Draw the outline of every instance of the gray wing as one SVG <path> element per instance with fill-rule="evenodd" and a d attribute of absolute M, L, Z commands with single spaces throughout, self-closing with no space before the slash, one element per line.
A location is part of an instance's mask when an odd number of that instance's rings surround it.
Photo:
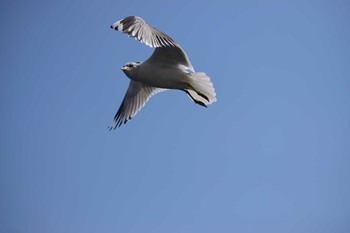
<path fill-rule="evenodd" d="M 111 25 L 111 28 L 122 32 L 128 34 L 129 37 L 133 37 L 143 43 L 153 48 L 158 47 L 178 47 L 178 45 L 172 38 L 147 24 L 142 18 L 135 16 L 130 16 L 125 18 L 118 21 Z"/>
<path fill-rule="evenodd" d="M 132 117 L 136 115 L 139 110 L 144 106 L 151 96 L 162 91 L 163 91 L 168 89 L 157 88 L 146 85 L 135 81 L 131 80 L 127 91 L 121 105 L 118 110 L 115 116 L 112 124 L 109 128 L 110 130 L 119 127 L 124 123 L 128 122 Z"/>
<path fill-rule="evenodd" d="M 174 40 L 164 33 L 153 27 L 147 24 L 142 18 L 135 16 L 129 16 L 114 23 L 111 27 L 112 28 L 127 34 L 129 37 L 133 37 L 143 43 L 155 49 L 154 53 L 152 55 L 148 60 L 154 62 L 162 62 L 183 65 L 185 69 L 189 69 L 194 73 L 193 67 L 190 62 L 186 54 L 179 45 Z"/>

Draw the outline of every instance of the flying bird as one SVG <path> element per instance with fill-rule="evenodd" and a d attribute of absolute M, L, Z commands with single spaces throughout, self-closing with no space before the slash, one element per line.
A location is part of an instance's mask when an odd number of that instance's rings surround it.
<path fill-rule="evenodd" d="M 135 16 L 130 16 L 113 23 L 110 28 L 120 31 L 153 48 L 155 48 L 153 53 L 145 62 L 129 62 L 120 68 L 130 80 L 129 86 L 124 98 L 113 120 L 112 125 L 108 128 L 114 129 L 131 120 L 145 104 L 151 96 L 162 91 L 172 89 L 182 90 L 197 104 L 206 107 L 216 101 L 216 94 L 212 83 L 207 75 L 203 72 L 196 72 L 183 49 L 172 38 L 146 23 L 142 18 Z"/>

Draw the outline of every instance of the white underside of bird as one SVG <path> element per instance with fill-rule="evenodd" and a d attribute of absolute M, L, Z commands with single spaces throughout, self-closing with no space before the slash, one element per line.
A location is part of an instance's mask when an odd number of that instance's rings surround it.
<path fill-rule="evenodd" d="M 202 72 L 195 72 L 186 54 L 182 49 L 175 41 L 165 34 L 147 24 L 142 18 L 134 16 L 130 16 L 118 21 L 111 26 L 113 29 L 121 31 L 151 47 L 155 47 L 153 54 L 144 62 L 132 62 L 128 63 L 121 68 L 124 72 L 131 80 L 127 91 L 122 103 L 115 116 L 110 129 L 116 128 L 130 120 L 145 104 L 151 96 L 159 92 L 170 89 L 175 89 L 184 91 L 196 103 L 205 107 L 216 101 L 216 94 L 212 83 L 207 75 Z"/>

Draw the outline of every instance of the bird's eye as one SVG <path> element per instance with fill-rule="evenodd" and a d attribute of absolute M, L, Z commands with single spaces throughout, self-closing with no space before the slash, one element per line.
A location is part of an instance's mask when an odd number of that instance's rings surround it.
<path fill-rule="evenodd" d="M 133 64 L 128 64 L 128 67 L 132 68 L 133 66 Z"/>

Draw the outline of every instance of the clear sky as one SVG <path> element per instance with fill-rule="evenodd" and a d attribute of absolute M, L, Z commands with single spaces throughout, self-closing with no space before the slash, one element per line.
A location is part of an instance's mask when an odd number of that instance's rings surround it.
<path fill-rule="evenodd" d="M 1 120 L 0 147 L 0 233 L 117 233 L 233 232 L 246 233 L 297 233 L 343 233 L 350 232 L 350 28 L 350 4 L 345 1 L 174 1 L 94 1 L 64 0 L 60 1 L 0 1 L 1 38 L 0 87 Z M 109 28 L 112 23 L 128 15 L 142 16 L 148 23 L 169 35 L 183 47 L 197 71 L 204 71 L 210 76 L 216 89 L 218 101 L 206 109 L 193 103 L 182 91 L 171 91 L 160 93 L 153 97 L 131 122 L 111 132 L 107 129 L 125 94 L 129 81 L 119 68 L 127 62 L 144 60 L 152 53 L 152 49 Z"/>

